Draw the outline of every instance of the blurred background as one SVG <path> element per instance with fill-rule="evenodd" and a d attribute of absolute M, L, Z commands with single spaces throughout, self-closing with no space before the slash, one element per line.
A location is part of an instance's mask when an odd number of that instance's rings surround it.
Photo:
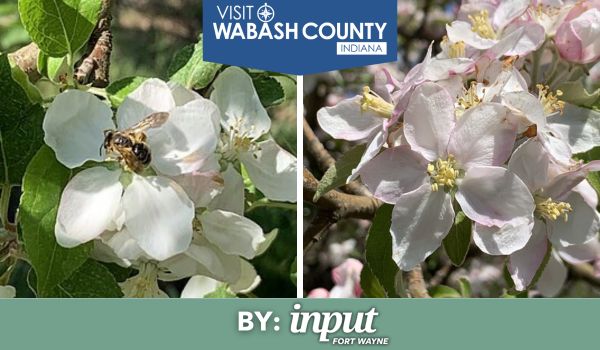
<path fill-rule="evenodd" d="M 445 25 L 455 19 L 461 0 L 440 1 L 408 0 L 398 0 L 398 17 L 397 25 L 399 50 L 397 62 L 318 74 L 304 77 L 304 117 L 310 127 L 329 153 L 336 159 L 353 147 L 352 143 L 333 139 L 319 128 L 316 118 L 316 113 L 321 107 L 334 105 L 340 100 L 361 94 L 363 86 L 372 84 L 374 73 L 384 67 L 397 79 L 401 81 L 409 70 L 423 59 L 431 42 L 434 41 L 433 56 L 439 52 L 439 44 L 445 33 Z M 304 260 L 304 289 L 306 294 L 317 288 L 331 289 L 335 285 L 330 271 L 348 258 L 363 259 L 365 240 L 371 221 L 355 219 L 344 219 L 332 225 L 322 239 L 305 251 Z M 474 297 L 500 297 L 506 285 L 503 270 L 504 258 L 481 255 L 476 247 L 472 247 L 464 264 L 460 267 L 453 266 L 441 248 L 429 258 L 423 266 L 423 274 L 428 288 L 445 284 L 459 290 L 459 280 L 464 276 L 470 281 Z M 590 280 L 571 269 L 568 280 L 559 297 L 600 297 L 600 286 L 597 281 Z M 305 151 L 303 160 L 305 167 L 320 180 L 324 172 L 312 155 Z M 317 211 L 310 201 L 304 201 L 304 230 L 308 227 L 315 217 Z M 529 296 L 537 296 L 534 292 Z"/>
<path fill-rule="evenodd" d="M 113 0 L 112 19 L 113 47 L 110 70 L 110 80 L 113 81 L 132 76 L 157 77 L 168 81 L 167 69 L 175 53 L 185 46 L 196 42 L 202 29 L 202 0 Z M 280 233 L 268 252 L 252 261 L 262 278 L 262 283 L 253 293 L 258 297 L 296 297 L 295 276 L 296 234 L 296 211 L 277 208 L 258 207 L 246 215 L 261 225 L 266 233 L 278 227 Z M 286 97 L 291 97 L 283 103 L 267 110 L 274 121 L 271 132 L 276 141 L 290 152 L 296 156 L 296 115 L 295 88 L 285 85 Z M 14 51 L 30 42 L 28 35 L 20 23 L 17 6 L 17 0 L 0 0 L 0 52 L 6 53 Z M 186 281 L 161 286 L 172 296 L 177 296 Z M 28 267 L 21 267 L 26 275 Z"/>

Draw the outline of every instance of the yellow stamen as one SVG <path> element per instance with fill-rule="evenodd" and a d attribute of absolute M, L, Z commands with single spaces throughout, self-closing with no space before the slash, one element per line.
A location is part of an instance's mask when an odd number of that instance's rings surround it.
<path fill-rule="evenodd" d="M 472 31 L 480 35 L 481 37 L 489 39 L 496 39 L 497 36 L 492 26 L 489 18 L 489 14 L 487 10 L 483 10 L 477 14 L 468 16 L 468 17 L 472 24 Z"/>
<path fill-rule="evenodd" d="M 551 197 L 546 199 L 537 197 L 536 200 L 536 212 L 542 217 L 546 219 L 553 220 L 557 220 L 561 215 L 566 223 L 568 220 L 568 213 L 573 210 L 570 204 L 565 202 L 553 201 Z"/>
<path fill-rule="evenodd" d="M 450 58 L 460 58 L 465 57 L 466 54 L 465 51 L 466 44 L 462 41 L 458 41 L 458 42 L 451 44 L 449 44 L 449 50 L 448 54 Z"/>
<path fill-rule="evenodd" d="M 456 167 L 456 163 L 455 158 L 450 154 L 446 160 L 439 159 L 434 163 L 430 163 L 427 167 L 427 171 L 430 176 L 431 180 L 431 189 L 435 192 L 439 190 L 440 186 L 449 189 L 453 188 L 459 175 L 459 171 Z"/>
<path fill-rule="evenodd" d="M 479 104 L 481 100 L 477 94 L 477 82 L 472 82 L 469 89 L 465 90 L 464 95 L 458 99 L 457 104 L 455 111 L 455 117 L 459 118 L 469 109 Z"/>
<path fill-rule="evenodd" d="M 556 90 L 556 93 L 552 93 L 548 87 L 541 84 L 537 84 L 538 93 L 539 99 L 542 104 L 544 108 L 544 112 L 548 115 L 558 112 L 562 115 L 566 103 L 558 99 L 564 94 L 561 90 Z"/>
<path fill-rule="evenodd" d="M 368 110 L 370 110 L 378 114 L 382 117 L 387 119 L 391 118 L 392 114 L 394 110 L 394 105 L 386 101 L 374 92 L 366 85 L 363 90 L 362 98 L 360 102 L 362 111 L 365 112 Z"/>

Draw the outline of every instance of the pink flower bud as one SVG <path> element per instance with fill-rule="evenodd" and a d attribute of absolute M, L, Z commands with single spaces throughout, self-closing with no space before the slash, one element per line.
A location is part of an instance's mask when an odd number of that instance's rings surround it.
<path fill-rule="evenodd" d="M 571 11 L 562 24 L 558 27 L 555 38 L 555 43 L 562 58 L 568 61 L 576 63 L 585 64 L 589 63 L 600 58 L 600 10 L 597 8 L 591 8 L 584 11 L 576 5 Z M 580 6 L 586 6 L 585 4 Z"/>
<path fill-rule="evenodd" d="M 329 298 L 329 291 L 323 288 L 316 288 L 309 292 L 308 296 L 306 297 L 311 298 Z"/>

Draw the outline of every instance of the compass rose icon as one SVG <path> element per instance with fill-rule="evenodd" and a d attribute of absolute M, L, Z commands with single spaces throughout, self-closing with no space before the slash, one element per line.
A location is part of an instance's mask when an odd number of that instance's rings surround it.
<path fill-rule="evenodd" d="M 265 5 L 260 6 L 257 11 L 257 16 L 259 20 L 265 23 L 267 23 L 273 20 L 275 13 L 274 9 L 266 3 L 263 4 Z"/>

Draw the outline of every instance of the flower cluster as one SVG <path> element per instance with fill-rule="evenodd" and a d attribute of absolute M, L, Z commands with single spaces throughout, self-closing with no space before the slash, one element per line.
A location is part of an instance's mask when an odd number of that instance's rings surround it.
<path fill-rule="evenodd" d="M 360 261 L 353 258 L 348 258 L 331 271 L 331 276 L 335 286 L 330 290 L 323 288 L 317 288 L 310 291 L 307 298 L 360 298 L 362 294 L 362 289 L 360 283 L 360 276 L 363 266 L 363 265 Z"/>
<path fill-rule="evenodd" d="M 121 284 L 125 297 L 165 297 L 165 293 L 159 289 L 157 280 L 171 281 L 193 276 L 185 294 L 200 296 L 206 295 L 197 291 L 198 280 L 224 285 L 233 293 L 250 291 L 261 281 L 253 266 L 247 261 L 266 249 L 266 241 L 260 226 L 244 216 L 245 204 L 245 184 L 241 172 L 245 171 L 253 185 L 270 200 L 296 202 L 295 185 L 296 159 L 268 137 L 271 121 L 259 98 L 249 75 L 240 68 L 228 67 L 217 76 L 209 100 L 173 82 L 167 83 L 157 79 L 147 79 L 125 98 L 114 116 L 110 106 L 93 94 L 78 90 L 67 90 L 56 97 L 47 111 L 43 126 L 46 144 L 54 150 L 57 160 L 74 171 L 61 196 L 55 230 L 57 242 L 67 248 L 93 241 L 95 259 L 137 269 L 138 273 Z M 149 153 L 141 170 L 132 168 L 124 158 L 136 156 L 132 143 L 141 143 Z M 166 120 L 140 129 L 147 116 L 168 113 Z M 123 136 L 119 139 L 104 140 L 110 132 Z M 117 151 L 103 145 L 113 142 Z M 134 140 L 125 141 L 132 133 L 136 135 Z"/>
<path fill-rule="evenodd" d="M 502 1 L 463 1 L 457 20 L 447 25 L 447 33 L 440 45 L 442 51 L 433 57 L 433 43 L 429 48 L 426 57 L 399 81 L 385 70 L 377 73 L 373 87 L 365 87 L 361 94 L 320 110 L 317 115 L 320 127 L 334 138 L 368 143 L 367 149 L 348 180 L 360 179 L 377 199 L 394 206 L 391 225 L 393 258 L 402 270 L 410 270 L 423 261 L 441 245 L 454 223 L 456 213 L 461 210 L 472 223 L 472 240 L 486 254 L 508 256 L 507 266 L 517 290 L 526 290 L 536 283 L 543 295 L 556 295 L 566 278 L 565 260 L 571 262 L 591 261 L 598 257 L 598 234 L 600 223 L 597 193 L 586 179 L 589 172 L 600 170 L 600 161 L 581 162 L 576 155 L 600 145 L 600 113 L 583 106 L 578 96 L 590 96 L 585 89 L 598 83 L 590 73 L 597 71 L 600 54 L 600 2 L 506 0 Z"/>

